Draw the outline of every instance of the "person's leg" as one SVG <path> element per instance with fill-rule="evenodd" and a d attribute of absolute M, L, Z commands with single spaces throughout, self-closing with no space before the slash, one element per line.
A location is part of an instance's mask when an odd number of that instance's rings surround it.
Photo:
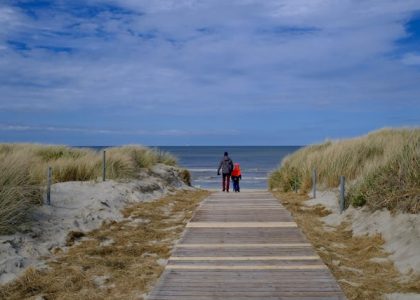
<path fill-rule="evenodd" d="M 238 178 L 237 185 L 237 192 L 240 192 L 240 189 L 239 180 Z"/>
<path fill-rule="evenodd" d="M 225 184 L 226 178 L 225 174 L 222 174 L 222 187 L 223 193 L 225 190 Z"/>
<path fill-rule="evenodd" d="M 226 181 L 226 191 L 229 192 L 230 180 L 230 176 L 228 173 L 226 176 L 227 180 Z"/>
<path fill-rule="evenodd" d="M 229 191 L 229 183 L 230 179 L 228 174 L 223 174 L 223 191 Z"/>

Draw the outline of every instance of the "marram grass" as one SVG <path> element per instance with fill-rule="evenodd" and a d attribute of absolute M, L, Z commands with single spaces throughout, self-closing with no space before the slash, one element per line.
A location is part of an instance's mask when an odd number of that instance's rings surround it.
<path fill-rule="evenodd" d="M 413 129 L 383 129 L 358 138 L 345 140 L 329 141 L 322 144 L 309 146 L 301 149 L 285 158 L 278 170 L 272 173 L 269 180 L 269 189 L 279 189 L 286 192 L 292 190 L 296 185 L 301 192 L 308 192 L 312 185 L 312 170 L 316 168 L 318 185 L 319 189 L 336 188 L 339 184 L 339 177 L 342 175 L 346 177 L 347 185 L 347 203 L 356 206 L 366 205 L 374 209 L 389 208 L 387 209 L 415 213 L 420 212 L 420 128 Z"/>
<path fill-rule="evenodd" d="M 95 180 L 102 177 L 102 153 L 89 149 L 74 148 L 63 146 L 49 146 L 33 144 L 0 144 L 0 234 L 11 232 L 17 228 L 23 221 L 29 209 L 36 203 L 41 203 L 41 192 L 45 186 L 48 166 L 52 166 L 53 176 L 53 182 L 80 181 Z M 106 149 L 107 164 L 106 175 L 108 179 L 116 179 L 135 178 L 141 169 L 150 168 L 158 163 L 175 166 L 177 162 L 175 157 L 168 153 L 140 146 L 132 145 Z"/>

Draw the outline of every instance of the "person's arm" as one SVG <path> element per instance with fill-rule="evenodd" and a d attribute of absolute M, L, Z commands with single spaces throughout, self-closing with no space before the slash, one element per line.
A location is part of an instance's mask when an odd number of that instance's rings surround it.
<path fill-rule="evenodd" d="M 220 161 L 219 166 L 217 171 L 217 175 L 220 175 L 220 171 L 222 166 L 223 161 L 224 160 Z"/>

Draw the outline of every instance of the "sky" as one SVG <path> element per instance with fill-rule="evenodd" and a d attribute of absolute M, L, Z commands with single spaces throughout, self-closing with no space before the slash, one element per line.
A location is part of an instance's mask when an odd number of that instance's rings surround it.
<path fill-rule="evenodd" d="M 357 136 L 384 127 L 420 127 L 420 0 L 228 0 L 76 0 L 36 1 L 0 0 L 0 142 L 31 142 L 76 145 L 110 145 L 133 144 L 156 145 L 305 145 L 331 139 Z"/>

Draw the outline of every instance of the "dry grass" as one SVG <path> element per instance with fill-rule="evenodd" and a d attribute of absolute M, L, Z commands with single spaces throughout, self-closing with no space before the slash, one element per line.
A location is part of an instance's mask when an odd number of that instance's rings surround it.
<path fill-rule="evenodd" d="M 353 236 L 347 225 L 343 224 L 334 231 L 326 231 L 320 218 L 331 213 L 321 206 L 305 207 L 303 210 L 304 202 L 308 197 L 302 194 L 276 192 L 275 195 L 291 212 L 295 220 L 315 248 L 317 252 L 330 269 L 349 300 L 381 299 L 384 294 L 400 292 L 401 293 L 420 293 L 420 278 L 416 278 L 405 282 L 401 282 L 401 275 L 390 261 L 381 263 L 371 261 L 372 258 L 385 258 L 389 255 L 383 251 L 382 246 L 384 242 L 380 236 L 370 237 L 365 236 L 359 237 Z"/>
<path fill-rule="evenodd" d="M 279 189 L 285 192 L 290 191 L 296 186 L 302 191 L 308 191 L 312 184 L 312 170 L 316 169 L 320 189 L 338 187 L 340 175 L 346 176 L 346 180 L 350 185 L 348 196 L 348 203 L 358 206 L 366 204 L 373 209 L 384 208 L 400 210 L 406 212 L 416 213 L 420 211 L 420 129 L 416 129 L 384 129 L 359 138 L 339 141 L 330 141 L 320 145 L 315 145 L 306 147 L 285 158 L 282 163 L 281 167 L 270 176 L 269 185 L 271 189 Z"/>
<path fill-rule="evenodd" d="M 0 234 L 14 231 L 24 219 L 29 208 L 35 203 L 41 203 L 41 192 L 46 183 L 47 166 L 52 166 L 53 182 L 77 181 L 96 180 L 102 176 L 102 153 L 87 149 L 81 149 L 62 146 L 50 146 L 31 144 L 0 144 Z M 159 162 L 172 166 L 177 164 L 175 157 L 168 153 L 140 146 L 126 146 L 107 149 L 107 179 L 135 178 L 142 169 L 150 168 Z"/>
<path fill-rule="evenodd" d="M 46 178 L 47 167 L 51 165 L 53 172 L 54 182 L 77 181 L 94 180 L 102 176 L 102 153 L 89 149 L 73 148 L 65 146 L 55 146 L 31 144 L 0 144 L 0 155 L 2 155 L 2 160 L 7 160 L 10 156 L 17 157 L 20 161 L 25 162 L 29 165 L 28 173 L 33 181 L 40 184 L 45 182 Z M 136 145 L 128 145 L 130 146 L 114 147 L 106 149 L 107 153 L 107 178 L 113 179 L 128 178 L 134 177 L 141 169 L 150 168 L 158 163 L 174 166 L 177 164 L 176 158 L 169 153 Z"/>
<path fill-rule="evenodd" d="M 57 255 L 48 263 L 49 269 L 45 270 L 38 270 L 30 269 L 16 281 L 3 287 L 0 291 L 0 299 L 25 299 L 42 295 L 46 299 L 143 299 L 143 294 L 149 290 L 165 268 L 158 263 L 158 259 L 167 259 L 175 242 L 180 236 L 185 226 L 199 202 L 210 194 L 206 191 L 182 191 L 155 201 L 133 205 L 124 210 L 123 213 L 127 220 L 120 222 L 108 222 L 98 229 L 87 234 L 81 242 L 64 252 L 60 249 L 56 249 Z M 95 284 L 96 276 L 105 276 L 102 284 Z M 81 238 L 76 234 L 72 234 L 71 239 Z"/>

